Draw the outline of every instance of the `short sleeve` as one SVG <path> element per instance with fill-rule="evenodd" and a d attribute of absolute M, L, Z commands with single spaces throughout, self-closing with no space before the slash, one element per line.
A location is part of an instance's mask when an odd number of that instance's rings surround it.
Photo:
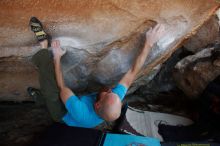
<path fill-rule="evenodd" d="M 70 114 L 72 117 L 73 118 L 77 121 L 81 121 L 85 120 L 86 116 L 90 113 L 89 112 L 87 105 L 78 98 L 77 96 L 73 95 L 71 96 L 70 96 L 66 102 L 65 106 L 67 110 Z"/>
<path fill-rule="evenodd" d="M 121 100 L 123 100 L 126 94 L 127 90 L 127 89 L 124 85 L 120 84 L 116 84 L 118 85 L 116 87 L 112 89 L 112 92 L 118 95 Z"/>

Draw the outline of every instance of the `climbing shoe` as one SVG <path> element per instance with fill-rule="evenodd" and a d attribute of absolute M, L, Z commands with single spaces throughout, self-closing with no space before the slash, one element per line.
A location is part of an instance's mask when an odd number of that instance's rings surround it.
<path fill-rule="evenodd" d="M 40 91 L 41 90 L 35 89 L 37 88 L 28 87 L 27 90 L 28 94 L 33 100 L 37 105 L 41 105 L 44 104 L 44 99 L 43 101 L 42 95 Z"/>
<path fill-rule="evenodd" d="M 31 29 L 35 34 L 38 41 L 40 42 L 48 39 L 48 35 L 46 33 L 43 29 L 43 26 L 41 22 L 35 17 L 31 17 L 29 24 L 29 25 Z"/>

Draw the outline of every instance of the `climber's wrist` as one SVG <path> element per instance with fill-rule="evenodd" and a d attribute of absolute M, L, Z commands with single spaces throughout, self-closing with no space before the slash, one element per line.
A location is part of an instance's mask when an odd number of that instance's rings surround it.
<path fill-rule="evenodd" d="M 152 48 L 152 45 L 148 44 L 150 43 L 145 43 L 144 47 L 145 49 L 149 49 Z"/>

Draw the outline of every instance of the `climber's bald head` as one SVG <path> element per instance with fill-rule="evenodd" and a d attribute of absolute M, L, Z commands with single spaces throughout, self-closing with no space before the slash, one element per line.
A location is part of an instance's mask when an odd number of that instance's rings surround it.
<path fill-rule="evenodd" d="M 100 116 L 105 120 L 108 121 L 113 121 L 120 117 L 121 109 L 121 101 L 119 97 L 115 93 L 111 92 L 111 89 L 109 88 L 104 88 L 98 95 L 97 100 L 94 106 L 97 113 Z"/>

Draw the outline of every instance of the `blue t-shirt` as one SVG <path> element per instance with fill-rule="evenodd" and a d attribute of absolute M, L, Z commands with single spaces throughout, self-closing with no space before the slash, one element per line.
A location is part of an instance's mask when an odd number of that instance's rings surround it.
<path fill-rule="evenodd" d="M 93 94 L 82 96 L 79 99 L 77 96 L 73 95 L 68 98 L 65 105 L 67 112 L 63 118 L 63 121 L 69 126 L 81 127 L 92 128 L 100 124 L 104 121 L 102 118 L 97 115 L 94 109 L 94 104 L 96 100 L 97 93 L 93 93 Z M 118 95 L 122 101 L 127 91 L 127 89 L 124 85 L 120 84 L 119 84 L 114 88 L 113 87 L 112 92 Z"/>

